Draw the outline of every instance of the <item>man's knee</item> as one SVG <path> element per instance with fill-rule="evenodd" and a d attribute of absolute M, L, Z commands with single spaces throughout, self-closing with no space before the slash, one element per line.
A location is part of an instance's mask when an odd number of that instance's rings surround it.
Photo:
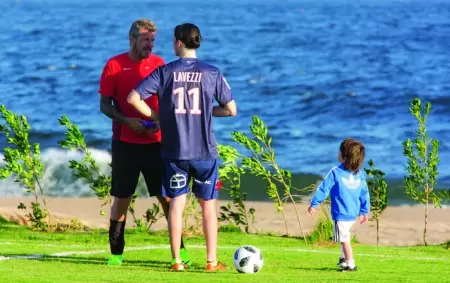
<path fill-rule="evenodd" d="M 115 205 L 120 206 L 129 205 L 130 201 L 131 203 L 132 196 L 128 197 L 114 197 L 113 200 L 113 206 Z"/>
<path fill-rule="evenodd" d="M 132 197 L 114 197 L 112 206 L 111 207 L 111 219 L 115 220 L 122 221 L 126 218 L 127 211 Z"/>

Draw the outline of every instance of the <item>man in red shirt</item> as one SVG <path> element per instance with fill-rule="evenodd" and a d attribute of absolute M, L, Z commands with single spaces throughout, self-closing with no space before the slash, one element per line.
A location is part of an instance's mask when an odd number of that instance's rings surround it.
<path fill-rule="evenodd" d="M 170 200 L 162 196 L 162 163 L 160 154 L 161 130 L 153 131 L 143 125 L 145 117 L 139 114 L 127 101 L 128 94 L 146 77 L 157 67 L 165 64 L 162 58 L 152 54 L 156 32 L 156 27 L 153 22 L 145 19 L 140 19 L 132 23 L 129 32 L 130 51 L 115 56 L 109 59 L 103 69 L 100 81 L 100 110 L 108 117 L 112 119 L 112 182 L 111 195 L 115 197 L 111 209 L 109 235 L 111 255 L 108 261 L 109 265 L 122 265 L 125 242 L 124 233 L 127 212 L 132 196 L 135 192 L 140 173 L 142 172 L 150 196 L 156 196 L 161 204 L 167 220 Z M 158 108 L 158 100 L 156 95 L 144 101 L 152 108 Z M 191 263 L 183 245 L 184 262 Z"/>

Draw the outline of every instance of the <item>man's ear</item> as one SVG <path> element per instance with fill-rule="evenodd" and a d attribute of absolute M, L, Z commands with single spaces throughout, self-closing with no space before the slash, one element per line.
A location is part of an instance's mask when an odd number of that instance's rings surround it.
<path fill-rule="evenodd" d="M 129 35 L 129 41 L 131 47 L 135 42 L 136 40 L 133 36 Z"/>

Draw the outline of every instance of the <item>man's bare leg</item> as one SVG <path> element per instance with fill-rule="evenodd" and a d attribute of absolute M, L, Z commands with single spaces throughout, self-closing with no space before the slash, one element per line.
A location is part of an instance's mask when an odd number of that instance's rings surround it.
<path fill-rule="evenodd" d="M 131 197 L 123 198 L 114 197 L 113 204 L 111 208 L 109 233 L 110 249 L 111 253 L 113 256 L 108 262 L 108 264 L 113 265 L 117 265 L 122 263 L 122 256 L 124 249 L 125 244 L 124 233 L 126 222 L 126 217 L 129 205 L 131 201 Z"/>
<path fill-rule="evenodd" d="M 166 219 L 167 220 L 168 220 L 170 204 L 171 200 L 170 198 L 163 197 L 162 195 L 158 195 L 157 198 L 161 205 L 163 210 L 164 215 Z"/>
<path fill-rule="evenodd" d="M 182 218 L 187 199 L 186 194 L 175 197 L 172 199 L 170 204 L 168 222 L 169 226 L 170 246 L 171 244 L 172 257 L 177 263 L 181 263 L 180 249 L 181 247 L 181 239 L 183 227 Z"/>
<path fill-rule="evenodd" d="M 114 197 L 113 202 L 111 209 L 111 213 L 110 216 L 111 220 L 122 222 L 126 220 L 126 217 L 129 205 L 131 201 L 132 197 L 124 198 L 122 198 Z"/>

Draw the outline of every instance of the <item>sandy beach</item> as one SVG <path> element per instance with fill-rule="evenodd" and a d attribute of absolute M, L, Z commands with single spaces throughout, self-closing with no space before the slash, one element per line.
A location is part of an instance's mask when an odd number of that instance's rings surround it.
<path fill-rule="evenodd" d="M 380 226 L 380 244 L 394 246 L 415 245 L 421 243 L 424 224 L 424 207 L 416 205 L 417 206 L 392 206 L 387 208 L 382 216 Z M 101 207 L 102 201 L 95 198 L 53 198 L 47 197 L 47 203 L 50 211 L 54 217 L 75 218 L 90 227 L 107 228 L 109 223 L 109 206 Z M 272 202 L 247 202 L 248 207 L 256 208 L 254 223 L 250 232 L 257 232 L 277 234 L 281 235 L 286 234 L 285 224 L 282 215 L 276 211 Z M 450 225 L 449 208 L 430 208 L 428 223 L 428 244 L 437 244 L 447 242 L 450 238 Z M 25 213 L 16 208 L 21 201 L 29 207 L 31 198 L 7 198 L 0 198 L 0 216 L 10 220 L 23 221 Z M 376 231 L 375 222 L 370 222 L 362 225 L 356 222 L 352 231 L 361 244 L 376 244 Z M 318 215 L 313 217 L 306 215 L 307 204 L 296 204 L 305 234 L 310 232 L 317 220 Z M 286 205 L 285 211 L 290 235 L 301 235 L 295 211 L 293 205 Z M 141 198 L 136 201 L 136 212 L 139 217 L 157 200 L 155 198 Z M 153 230 L 167 229 L 167 224 L 164 217 L 152 226 Z M 129 216 L 127 223 L 127 227 L 133 227 L 134 223 Z M 101 208 L 105 211 L 105 215 L 100 215 Z M 227 203 L 224 201 L 220 201 L 220 206 Z"/>

